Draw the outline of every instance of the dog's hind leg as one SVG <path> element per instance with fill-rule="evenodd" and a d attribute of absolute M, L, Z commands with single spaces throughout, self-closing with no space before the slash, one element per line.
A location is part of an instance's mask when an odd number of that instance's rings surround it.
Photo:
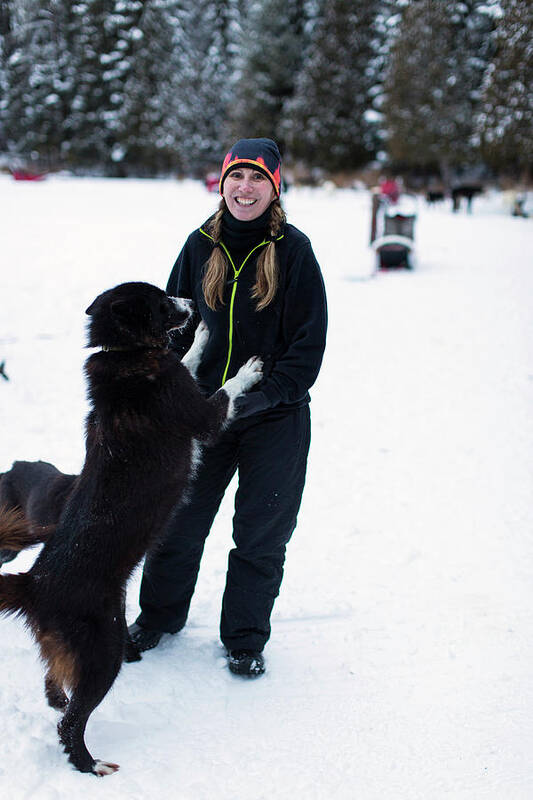
<path fill-rule="evenodd" d="M 49 706 L 58 710 L 64 710 L 68 703 L 68 698 L 60 685 L 58 684 L 51 671 L 49 671 L 45 678 L 45 693 Z"/>
<path fill-rule="evenodd" d="M 105 675 L 103 666 L 100 672 L 85 670 L 73 692 L 62 719 L 58 725 L 58 734 L 70 761 L 77 770 L 87 773 L 92 773 L 100 777 L 111 774 L 120 768 L 117 764 L 100 760 L 94 759 L 88 750 L 84 739 L 85 729 L 90 715 L 103 699 L 109 690 L 119 670 L 122 657 Z"/>
<path fill-rule="evenodd" d="M 94 759 L 88 750 L 84 738 L 85 730 L 89 716 L 98 703 L 93 704 L 76 694 L 69 702 L 63 718 L 58 725 L 59 738 L 72 765 L 78 770 L 85 773 L 92 773 L 100 777 L 111 774 L 119 769 L 118 765 L 111 762 L 106 762 L 98 759 Z"/>

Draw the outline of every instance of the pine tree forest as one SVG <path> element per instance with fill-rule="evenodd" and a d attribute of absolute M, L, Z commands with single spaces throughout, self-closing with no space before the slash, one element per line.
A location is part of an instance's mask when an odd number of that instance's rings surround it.
<path fill-rule="evenodd" d="M 533 176 L 533 3 L 523 0 L 216 0 L 0 0 L 0 164 L 37 163 L 48 169 L 68 169 L 78 173 L 120 176 L 189 175 L 199 177 L 216 168 L 225 149 L 238 137 L 268 136 L 279 141 L 285 163 L 304 174 L 355 173 L 371 164 L 437 176 L 447 183 L 452 175 L 472 169 L 524 179 Z"/>

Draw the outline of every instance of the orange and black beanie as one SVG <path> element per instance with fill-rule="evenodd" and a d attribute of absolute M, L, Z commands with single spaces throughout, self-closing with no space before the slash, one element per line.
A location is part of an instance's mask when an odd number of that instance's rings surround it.
<path fill-rule="evenodd" d="M 277 145 L 273 140 L 265 138 L 257 138 L 255 139 L 242 139 L 237 142 L 226 155 L 222 167 L 219 186 L 220 194 L 222 194 L 224 181 L 229 172 L 242 166 L 250 167 L 264 173 L 270 180 L 278 198 L 280 194 L 281 174 L 281 157 Z"/>

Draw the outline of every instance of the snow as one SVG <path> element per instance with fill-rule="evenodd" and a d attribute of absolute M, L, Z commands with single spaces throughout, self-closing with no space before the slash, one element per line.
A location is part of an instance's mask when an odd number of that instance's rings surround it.
<path fill-rule="evenodd" d="M 254 800 L 529 800 L 533 795 L 533 639 L 532 540 L 533 408 L 531 221 L 510 217 L 498 193 L 474 200 L 473 214 L 420 204 L 416 228 L 417 270 L 369 276 L 370 197 L 365 191 L 290 189 L 285 200 L 290 220 L 309 234 L 324 272 L 330 305 L 330 332 L 323 370 L 312 392 L 313 437 L 306 490 L 297 529 L 289 546 L 283 589 L 275 608 L 265 676 L 248 682 L 230 674 L 218 636 L 218 620 L 231 532 L 232 496 L 228 492 L 208 542 L 188 626 L 135 663 L 125 665 L 113 688 L 89 720 L 86 739 L 94 756 L 121 764 L 119 773 L 101 780 L 75 772 L 66 762 L 55 733 L 57 714 L 45 704 L 37 650 L 20 621 L 2 618 L 1 681 L 0 796 L 15 800 L 101 799 Z M 77 179 L 57 175 L 37 184 L 0 179 L 3 213 L 0 354 L 10 381 L 0 380 L 0 412 L 3 423 L 0 470 L 8 469 L 14 459 L 49 460 L 65 472 L 78 472 L 83 460 L 83 420 L 87 409 L 83 378 L 84 310 L 100 291 L 124 280 L 146 280 L 164 286 L 176 254 L 188 233 L 212 211 L 217 199 L 196 182 Z M 138 571 L 128 590 L 128 620 L 137 614 Z M 5 571 L 26 570 L 36 551 L 21 554 Z"/>

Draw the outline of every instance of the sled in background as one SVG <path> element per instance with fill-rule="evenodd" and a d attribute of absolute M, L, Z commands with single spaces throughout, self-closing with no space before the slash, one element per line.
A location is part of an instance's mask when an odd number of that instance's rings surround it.
<path fill-rule="evenodd" d="M 46 176 L 46 172 L 40 172 L 24 169 L 17 168 L 11 170 L 12 177 L 18 181 L 37 181 L 44 180 Z"/>
<path fill-rule="evenodd" d="M 375 270 L 402 269 L 413 269 L 415 265 L 414 238 L 414 229 L 416 218 L 416 197 L 409 194 L 400 194 L 396 202 L 392 201 L 380 188 L 372 192 L 372 214 L 370 243 L 374 254 Z"/>

